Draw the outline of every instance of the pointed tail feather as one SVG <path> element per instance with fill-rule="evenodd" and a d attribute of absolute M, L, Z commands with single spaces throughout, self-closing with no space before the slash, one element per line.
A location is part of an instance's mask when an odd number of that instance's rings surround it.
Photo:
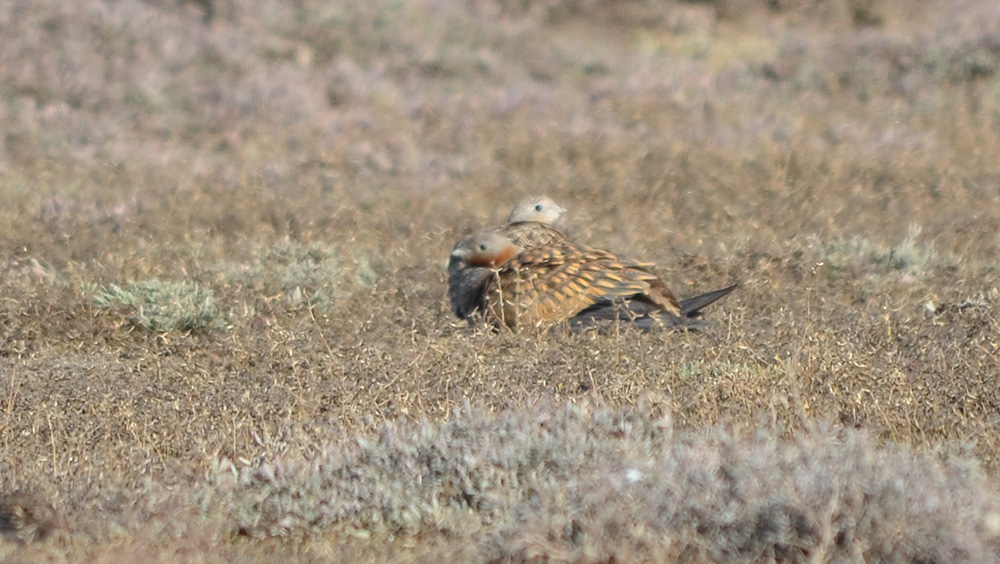
<path fill-rule="evenodd" d="M 623 323 L 630 327 L 646 331 L 656 329 L 677 329 L 696 330 L 713 325 L 713 321 L 699 318 L 701 310 L 732 292 L 740 284 L 736 284 L 680 301 L 680 316 L 666 312 L 654 304 L 640 300 L 631 300 L 611 302 L 600 302 L 581 311 L 570 320 L 571 329 L 578 330 L 593 326 Z"/>
<path fill-rule="evenodd" d="M 659 329 L 681 329 L 694 330 L 714 324 L 710 321 L 674 315 L 659 308 L 652 304 L 636 300 L 631 300 L 626 302 L 604 303 L 594 305 L 580 312 L 570 320 L 571 329 L 578 330 L 594 326 L 605 328 L 613 327 L 617 324 L 644 331 Z"/>
<path fill-rule="evenodd" d="M 697 318 L 680 317 L 661 311 L 655 311 L 640 315 L 630 315 L 626 309 L 622 307 L 607 306 L 579 314 L 570 319 L 569 323 L 572 330 L 580 330 L 596 326 L 601 332 L 620 326 L 646 331 L 663 329 L 684 330 L 698 330 L 713 325 L 714 321 Z"/>
<path fill-rule="evenodd" d="M 697 317 L 704 308 L 732 292 L 739 286 L 739 282 L 728 287 L 706 293 L 683 300 L 680 303 L 681 314 L 687 318 Z"/>

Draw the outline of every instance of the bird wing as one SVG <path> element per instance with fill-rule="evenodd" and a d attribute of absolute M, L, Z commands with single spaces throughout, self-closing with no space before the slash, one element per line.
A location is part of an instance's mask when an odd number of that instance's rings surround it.
<path fill-rule="evenodd" d="M 526 222 L 511 223 L 498 227 L 497 231 L 508 238 L 519 249 L 523 250 L 552 245 L 567 243 L 567 238 L 562 232 L 550 226 L 538 222 L 528 221 Z"/>
<path fill-rule="evenodd" d="M 519 254 L 498 271 L 489 309 L 508 326 L 529 325 L 547 325 L 561 322 L 596 304 L 620 302 L 631 299 L 638 299 L 671 313 L 679 313 L 679 308 L 676 299 L 663 282 L 654 274 L 633 266 L 634 261 L 624 262 L 610 252 L 562 244 L 530 248 Z"/>

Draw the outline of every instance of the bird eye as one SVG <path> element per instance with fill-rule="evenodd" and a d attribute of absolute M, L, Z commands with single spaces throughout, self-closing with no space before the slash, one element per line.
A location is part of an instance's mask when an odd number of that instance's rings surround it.
<path fill-rule="evenodd" d="M 481 243 L 479 246 L 479 250 L 482 251 L 486 251 L 488 247 L 485 243 Z"/>
<path fill-rule="evenodd" d="M 543 205 L 539 203 L 540 204 L 536 204 L 535 208 L 536 212 L 541 212 L 543 209 Z"/>

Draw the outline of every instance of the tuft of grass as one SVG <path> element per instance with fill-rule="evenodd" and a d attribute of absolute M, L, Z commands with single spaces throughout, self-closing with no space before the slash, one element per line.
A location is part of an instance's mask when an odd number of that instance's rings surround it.
<path fill-rule="evenodd" d="M 920 277 L 936 266 L 946 266 L 955 263 L 952 258 L 936 254 L 931 243 L 918 243 L 922 230 L 919 226 L 911 224 L 905 237 L 897 244 L 890 247 L 876 243 L 864 237 L 837 238 L 822 247 L 820 259 L 836 271 L 851 269 L 873 270 L 884 275 L 895 273 L 911 277 Z"/>
<path fill-rule="evenodd" d="M 195 332 L 225 329 L 227 325 L 225 317 L 217 304 L 212 290 L 192 283 L 167 281 L 154 279 L 130 282 L 124 286 L 115 285 L 103 286 L 93 290 L 93 304 L 100 309 L 123 312 L 132 326 L 142 329 L 157 332 Z"/>
<path fill-rule="evenodd" d="M 375 255 L 358 252 L 352 260 L 347 259 L 337 250 L 318 243 L 305 246 L 287 240 L 271 247 L 258 249 L 249 265 L 233 269 L 223 275 L 227 281 L 265 296 L 278 299 L 293 310 L 313 308 L 321 312 L 330 311 L 338 298 L 343 298 L 358 290 L 372 287 L 378 280 L 379 259 Z"/>
<path fill-rule="evenodd" d="M 918 245 L 917 241 L 922 229 L 916 225 L 910 225 L 907 234 L 901 242 L 890 249 L 888 256 L 878 258 L 885 261 L 891 269 L 913 274 L 923 273 L 935 263 L 937 258 L 934 252 L 932 243 Z"/>

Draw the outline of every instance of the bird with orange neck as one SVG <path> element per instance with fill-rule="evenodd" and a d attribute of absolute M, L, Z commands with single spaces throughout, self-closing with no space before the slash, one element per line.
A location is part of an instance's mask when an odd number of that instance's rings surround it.
<path fill-rule="evenodd" d="M 598 324 L 603 321 L 622 322 L 644 330 L 659 327 L 696 329 L 707 324 L 699 317 L 702 309 L 731 292 L 736 285 L 681 301 L 659 277 L 635 261 L 624 260 L 609 252 L 577 246 L 565 239 L 523 250 L 509 238 L 493 230 L 486 230 L 463 238 L 454 248 L 449 260 L 449 295 L 453 313 L 473 323 L 480 318 L 492 325 L 517 330 L 529 328 L 542 329 L 565 322 L 576 328 Z"/>

